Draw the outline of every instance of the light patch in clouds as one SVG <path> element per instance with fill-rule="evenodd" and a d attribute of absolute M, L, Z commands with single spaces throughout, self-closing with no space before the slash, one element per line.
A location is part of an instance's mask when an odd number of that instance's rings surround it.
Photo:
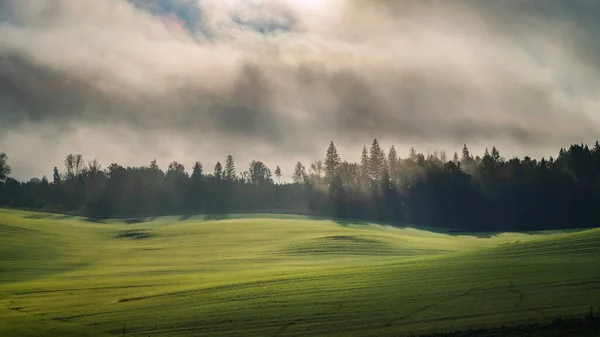
<path fill-rule="evenodd" d="M 289 176 L 296 160 L 320 159 L 329 141 L 334 140 L 345 158 L 356 160 L 362 146 L 377 136 L 384 144 L 452 152 L 466 142 L 479 152 L 484 146 L 499 145 L 503 155 L 555 155 L 559 147 L 575 142 L 592 142 L 598 134 L 599 47 L 594 38 L 600 24 L 593 19 L 600 9 L 589 1 L 563 1 L 529 2 L 510 0 L 500 2 L 462 1 L 302 1 L 119 0 L 0 0 L 0 150 L 8 152 L 17 178 L 48 174 L 71 151 L 98 158 L 107 166 L 111 161 L 140 166 L 155 157 L 164 163 L 177 159 L 189 166 L 200 159 L 208 171 L 229 153 L 236 157 L 240 173 L 253 158 L 274 166 L 279 164 Z"/>

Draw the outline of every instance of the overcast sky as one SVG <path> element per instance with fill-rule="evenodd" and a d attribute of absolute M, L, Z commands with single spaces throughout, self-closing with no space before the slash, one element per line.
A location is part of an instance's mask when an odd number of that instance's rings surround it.
<path fill-rule="evenodd" d="M 329 141 L 335 141 L 344 159 L 357 160 L 362 146 L 377 137 L 386 148 L 394 143 L 403 157 L 411 146 L 423 152 L 445 149 L 450 155 L 465 143 L 480 154 L 485 146 L 498 145 L 502 156 L 556 156 L 559 148 L 574 143 L 591 143 L 600 137 L 600 34 L 600 0 L 403 1 L 363 0 L 0 0 L 0 152 L 8 152 L 14 176 L 21 179 L 51 174 L 53 166 L 61 167 L 67 153 L 82 153 L 86 159 L 98 158 L 105 167 L 112 162 L 128 165 L 145 165 L 155 157 L 162 166 L 175 159 L 190 167 L 198 159 L 209 170 L 232 153 L 241 173 L 252 159 L 262 160 L 273 168 L 279 164 L 288 178 L 295 162 L 323 158 Z"/>

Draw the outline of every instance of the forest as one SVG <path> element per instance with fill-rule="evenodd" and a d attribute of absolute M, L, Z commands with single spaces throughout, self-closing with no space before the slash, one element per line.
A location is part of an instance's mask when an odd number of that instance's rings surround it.
<path fill-rule="evenodd" d="M 95 218 L 127 218 L 175 215 L 246 213 L 291 213 L 334 218 L 347 221 L 388 223 L 400 226 L 434 227 L 460 231 L 532 230 L 592 227 L 600 224 L 600 146 L 597 141 L 592 147 L 582 144 L 560 149 L 557 158 L 536 160 L 529 157 L 504 159 L 495 146 L 481 156 L 472 154 L 466 145 L 450 158 L 445 152 L 424 154 L 411 149 L 407 158 L 401 158 L 393 146 L 386 152 L 375 138 L 369 148 L 363 147 L 360 162 L 348 162 L 341 158 L 333 142 L 329 144 L 324 157 L 307 165 L 296 162 L 292 182 L 281 182 L 282 172 L 278 165 L 273 171 L 260 160 L 253 160 L 244 171 L 239 172 L 233 157 L 228 155 L 223 163 L 217 162 L 210 171 L 197 161 L 189 172 L 180 162 L 173 162 L 163 171 L 154 160 L 146 166 L 126 167 L 113 163 L 104 169 L 96 159 L 86 161 L 81 154 L 69 154 L 65 159 L 63 168 L 54 167 L 52 177 L 35 178 L 22 182 L 11 178 L 10 157 L 0 152 L 0 207 L 20 208 L 65 213 Z"/>

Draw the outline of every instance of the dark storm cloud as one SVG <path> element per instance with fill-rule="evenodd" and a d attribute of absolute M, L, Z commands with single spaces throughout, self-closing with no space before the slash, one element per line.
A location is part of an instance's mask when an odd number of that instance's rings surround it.
<path fill-rule="evenodd" d="M 322 156 L 322 150 L 330 139 L 338 142 L 342 150 L 355 149 L 375 136 L 401 145 L 474 143 L 479 144 L 507 144 L 512 148 L 553 151 L 572 142 L 593 141 L 600 130 L 594 111 L 600 106 L 595 94 L 600 88 L 597 37 L 599 5 L 590 1 L 335 1 L 311 9 L 300 1 L 116 0 L 81 1 L 75 0 L 0 0 L 0 150 L 8 151 L 17 162 L 15 171 L 38 172 L 19 150 L 17 139 L 29 140 L 31 152 L 42 151 L 57 164 L 66 152 L 78 151 L 112 161 L 124 160 L 138 165 L 157 155 L 191 162 L 201 157 L 210 162 L 231 152 L 242 162 L 257 158 L 279 163 Z M 43 147 L 52 130 L 61 130 L 51 149 Z M 45 169 L 52 164 L 34 163 Z"/>

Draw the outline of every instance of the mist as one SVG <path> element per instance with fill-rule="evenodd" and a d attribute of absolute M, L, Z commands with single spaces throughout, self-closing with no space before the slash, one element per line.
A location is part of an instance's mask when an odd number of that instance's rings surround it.
<path fill-rule="evenodd" d="M 555 149 L 574 143 L 593 142 L 599 133 L 598 102 L 600 53 L 597 38 L 600 5 L 592 1 L 379 1 L 304 1 L 114 0 L 0 0 L 0 151 L 8 153 L 15 178 L 50 175 L 53 166 L 61 168 L 64 156 L 74 151 L 88 158 L 97 158 L 106 166 L 112 162 L 128 165 L 144 165 L 156 157 L 162 166 L 175 159 L 189 167 L 199 159 L 208 170 L 231 153 L 241 169 L 254 158 L 273 166 L 280 164 L 287 178 L 297 160 L 323 159 L 328 142 L 334 140 L 343 158 L 356 160 L 362 147 L 376 137 L 386 146 L 395 145 L 403 156 L 408 149 L 458 151 L 464 142 L 477 152 L 496 144 L 504 156 L 556 156 Z"/>

